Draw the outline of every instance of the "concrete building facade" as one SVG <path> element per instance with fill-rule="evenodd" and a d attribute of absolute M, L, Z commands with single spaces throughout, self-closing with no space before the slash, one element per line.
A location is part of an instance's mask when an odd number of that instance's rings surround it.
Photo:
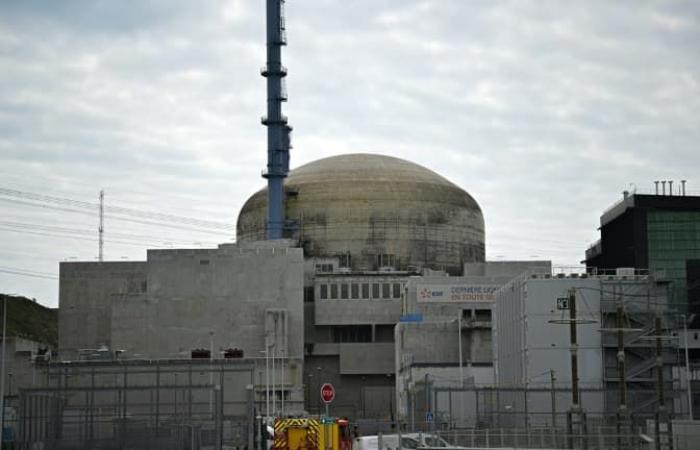
<path fill-rule="evenodd" d="M 264 396 L 271 377 L 276 383 L 275 395 L 281 400 L 283 396 L 291 409 L 301 410 L 303 395 L 303 265 L 302 251 L 283 242 L 243 246 L 222 245 L 215 249 L 181 250 L 149 250 L 146 262 L 85 263 L 63 262 L 60 270 L 59 358 L 64 361 L 76 361 L 88 358 L 98 349 L 108 349 L 112 358 L 145 360 L 189 358 L 198 352 L 207 358 L 220 359 L 240 351 L 237 355 L 256 362 L 255 384 L 259 401 Z"/>
<path fill-rule="evenodd" d="M 618 412 L 620 378 L 624 377 L 627 390 L 626 401 L 627 413 L 637 419 L 654 417 L 658 399 L 655 383 L 657 374 L 654 331 L 654 321 L 657 316 L 662 320 L 661 338 L 664 381 L 663 387 L 667 398 L 673 399 L 675 411 L 685 411 L 684 399 L 678 397 L 674 380 L 674 368 L 678 367 L 678 341 L 673 339 L 677 324 L 668 308 L 668 282 L 648 274 L 632 274 L 616 276 L 530 277 L 514 279 L 496 293 L 496 317 L 494 331 L 497 386 L 505 391 L 500 396 L 501 410 L 508 409 L 514 413 L 502 418 L 511 426 L 552 426 L 552 420 L 559 420 L 557 426 L 564 426 L 566 413 L 574 407 L 572 395 L 571 332 L 571 301 L 576 303 L 576 323 L 579 399 L 578 406 L 591 418 L 600 421 Z M 620 351 L 624 353 L 625 371 L 619 372 L 618 357 Z M 617 331 L 624 332 L 623 347 L 619 349 Z M 622 314 L 618 319 L 618 307 Z"/>
<path fill-rule="evenodd" d="M 474 389 L 493 387 L 495 381 L 492 333 L 493 308 L 497 290 L 515 277 L 527 274 L 551 274 L 552 268 L 550 261 L 465 262 L 462 277 L 449 277 L 444 272 L 408 277 L 401 321 L 395 328 L 396 393 L 399 412 L 403 419 L 412 423 L 423 422 L 429 411 L 439 427 L 452 427 L 477 426 L 480 406 Z"/>

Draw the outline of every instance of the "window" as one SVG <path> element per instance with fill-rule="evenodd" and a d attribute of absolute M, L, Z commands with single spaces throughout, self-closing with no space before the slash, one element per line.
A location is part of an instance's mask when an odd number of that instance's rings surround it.
<path fill-rule="evenodd" d="M 372 334 L 371 329 L 371 325 L 348 325 L 346 326 L 337 326 L 333 327 L 333 342 L 339 343 L 348 342 L 371 342 L 371 338 Z"/>
<path fill-rule="evenodd" d="M 321 284 L 320 287 L 320 298 L 323 299 L 327 299 L 328 297 L 328 285 L 326 284 Z"/>
<path fill-rule="evenodd" d="M 489 309 L 476 309 L 475 312 L 475 320 L 480 321 L 491 321 L 491 310 Z"/>
<path fill-rule="evenodd" d="M 372 286 L 372 298 L 375 299 L 379 298 L 380 296 L 380 287 L 379 283 L 373 283 Z"/>
<path fill-rule="evenodd" d="M 312 286 L 306 286 L 308 287 L 304 287 L 304 302 L 313 303 L 314 301 L 314 287 Z"/>
<path fill-rule="evenodd" d="M 393 254 L 378 254 L 377 257 L 378 266 L 381 268 L 382 267 L 394 267 L 395 263 L 395 259 Z"/>
<path fill-rule="evenodd" d="M 351 266 L 351 257 L 350 253 L 343 253 L 338 256 L 339 258 L 339 267 L 344 268 L 350 268 Z"/>
<path fill-rule="evenodd" d="M 351 286 L 351 295 L 352 299 L 358 299 L 359 297 L 359 285 L 356 283 L 352 283 Z"/>
<path fill-rule="evenodd" d="M 394 283 L 393 286 L 393 298 L 401 298 L 401 284 L 397 283 Z"/>
<path fill-rule="evenodd" d="M 348 284 L 346 283 L 342 283 L 341 286 L 341 296 L 340 294 L 341 299 L 348 299 L 349 297 L 348 288 Z"/>
<path fill-rule="evenodd" d="M 386 299 L 390 298 L 390 284 L 388 283 L 384 283 L 382 286 L 382 298 Z"/>
<path fill-rule="evenodd" d="M 333 271 L 333 264 L 316 264 L 316 272 L 319 273 L 332 273 Z"/>
<path fill-rule="evenodd" d="M 363 283 L 362 286 L 362 297 L 360 297 L 364 299 L 368 299 L 370 298 L 369 293 L 369 283 Z"/>
<path fill-rule="evenodd" d="M 381 342 L 385 343 L 394 342 L 394 325 L 382 324 L 375 324 L 375 331 L 374 342 Z"/>
<path fill-rule="evenodd" d="M 336 284 L 331 284 L 330 287 L 330 298 L 333 299 L 337 299 L 338 297 L 338 285 Z"/>

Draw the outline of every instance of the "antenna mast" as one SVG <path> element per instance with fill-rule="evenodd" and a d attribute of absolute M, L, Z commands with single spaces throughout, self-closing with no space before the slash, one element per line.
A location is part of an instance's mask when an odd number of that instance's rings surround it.
<path fill-rule="evenodd" d="M 99 226 L 98 230 L 99 240 L 99 246 L 98 261 L 101 262 L 103 261 L 103 246 L 104 242 L 103 238 L 104 228 L 104 190 L 100 190 L 99 197 Z"/>
<path fill-rule="evenodd" d="M 287 123 L 287 119 L 282 113 L 281 103 L 287 100 L 287 96 L 284 82 L 287 72 L 286 68 L 281 64 L 281 47 L 286 44 L 286 32 L 285 21 L 283 12 L 284 0 L 266 0 L 267 36 L 267 64 L 261 71 L 261 75 L 267 79 L 267 115 L 262 117 L 262 124 L 267 126 L 268 158 L 267 167 L 262 176 L 268 180 L 266 239 L 282 239 L 285 221 L 284 192 L 284 181 L 289 171 L 290 133 L 292 129 Z"/>

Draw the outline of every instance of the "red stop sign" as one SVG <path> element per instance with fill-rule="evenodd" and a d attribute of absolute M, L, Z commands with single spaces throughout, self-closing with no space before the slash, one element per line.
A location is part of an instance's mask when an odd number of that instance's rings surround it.
<path fill-rule="evenodd" d="M 320 393 L 322 401 L 325 403 L 331 403 L 333 400 L 335 396 L 335 390 L 332 384 L 328 383 L 324 383 L 321 387 Z"/>

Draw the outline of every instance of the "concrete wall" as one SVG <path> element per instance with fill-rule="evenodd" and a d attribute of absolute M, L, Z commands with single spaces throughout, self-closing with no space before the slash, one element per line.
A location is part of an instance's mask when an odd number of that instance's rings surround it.
<path fill-rule="evenodd" d="M 314 281 L 315 313 L 315 325 L 385 324 L 395 324 L 401 316 L 402 306 L 401 300 L 406 283 L 406 276 L 397 275 L 375 276 L 317 276 Z M 386 286 L 388 286 L 389 295 L 384 297 Z M 355 288 L 358 298 L 353 298 L 353 289 Z M 363 295 L 363 285 L 367 291 L 368 296 Z M 334 291 L 337 298 L 331 298 Z M 322 290 L 326 291 L 325 299 Z M 395 285 L 399 287 L 395 293 Z"/>
<path fill-rule="evenodd" d="M 277 355 L 300 357 L 303 353 L 303 307 L 302 300 L 303 266 L 301 249 L 291 248 L 222 246 L 218 249 L 186 250 L 150 250 L 147 262 L 83 263 L 62 263 L 61 270 L 59 319 L 59 346 L 64 359 L 76 356 L 76 350 L 106 345 L 123 353 L 123 357 L 161 358 L 188 357 L 191 350 L 197 348 L 209 349 L 213 342 L 215 352 L 229 348 L 241 348 L 248 355 L 257 356 L 265 347 L 266 334 L 270 345 L 276 345 Z M 280 322 L 277 328 L 269 324 L 276 316 Z"/>
<path fill-rule="evenodd" d="M 334 385 L 336 392 L 336 397 L 330 407 L 330 415 L 343 416 L 355 419 L 362 417 L 366 418 L 387 420 L 390 416 L 395 407 L 395 397 L 393 368 L 384 373 L 370 374 L 345 375 L 341 374 L 340 359 L 337 355 L 329 356 L 319 356 L 315 355 L 305 357 L 305 372 L 307 409 L 310 414 L 323 414 L 325 405 L 320 401 L 319 392 L 322 383 L 329 382 Z"/>
<path fill-rule="evenodd" d="M 552 265 L 551 261 L 543 260 L 527 260 L 523 261 L 496 261 L 474 262 L 468 262 L 464 264 L 464 270 L 463 275 L 468 276 L 480 276 L 503 277 L 513 278 L 524 273 L 528 273 L 551 274 L 552 270 Z"/>
<path fill-rule="evenodd" d="M 223 351 L 230 348 L 242 349 L 247 357 L 264 359 L 266 349 L 277 362 L 276 370 L 277 386 L 283 378 L 287 389 L 298 400 L 302 399 L 304 325 L 303 302 L 303 257 L 301 248 L 287 248 L 284 242 L 275 244 L 265 243 L 242 246 L 223 245 L 216 249 L 178 250 L 150 250 L 146 262 L 82 263 L 62 263 L 61 270 L 59 316 L 59 344 L 63 361 L 80 359 L 82 349 L 90 349 L 105 345 L 122 359 L 170 359 L 189 358 L 193 349 L 214 349 L 213 358 L 220 359 Z M 263 365 L 257 367 L 256 374 L 260 379 Z M 284 358 L 284 372 L 279 368 Z"/>
<path fill-rule="evenodd" d="M 303 263 L 300 249 L 246 248 L 231 247 L 214 250 L 151 250 L 148 254 L 148 296 L 134 297 L 113 306 L 112 334 L 114 346 L 131 354 L 137 353 L 149 358 L 187 356 L 193 348 L 209 349 L 213 339 L 215 352 L 229 348 L 242 348 L 246 355 L 257 356 L 265 349 L 266 333 L 272 346 L 275 341 L 275 334 L 265 327 L 276 310 L 287 316 L 287 333 L 279 331 L 277 337 L 277 356 L 300 357 L 303 353 L 303 306 L 302 301 Z"/>
<path fill-rule="evenodd" d="M 133 297 L 138 297 L 144 294 L 147 288 L 147 262 L 61 262 L 60 267 L 59 294 L 59 341 L 58 345 L 59 357 L 64 360 L 77 359 L 79 349 L 95 349 L 101 346 L 112 346 L 111 326 L 112 322 L 112 303 L 118 305 L 129 301 Z"/>
<path fill-rule="evenodd" d="M 436 427 L 442 428 L 448 424 L 453 427 L 473 427 L 477 425 L 479 417 L 484 415 L 491 405 L 484 404 L 483 393 L 478 401 L 475 389 L 493 386 L 494 374 L 493 367 L 466 365 L 461 370 L 465 383 L 460 383 L 460 367 L 453 365 L 446 366 L 436 365 L 429 366 L 412 366 L 406 370 L 398 380 L 400 413 L 406 422 L 421 425 L 425 422 L 425 414 L 429 410 L 434 413 Z M 426 399 L 426 385 L 429 392 Z"/>
<path fill-rule="evenodd" d="M 339 344 L 340 364 L 340 373 L 344 375 L 363 374 L 375 374 L 384 375 L 394 373 L 394 343 L 344 343 Z"/>

